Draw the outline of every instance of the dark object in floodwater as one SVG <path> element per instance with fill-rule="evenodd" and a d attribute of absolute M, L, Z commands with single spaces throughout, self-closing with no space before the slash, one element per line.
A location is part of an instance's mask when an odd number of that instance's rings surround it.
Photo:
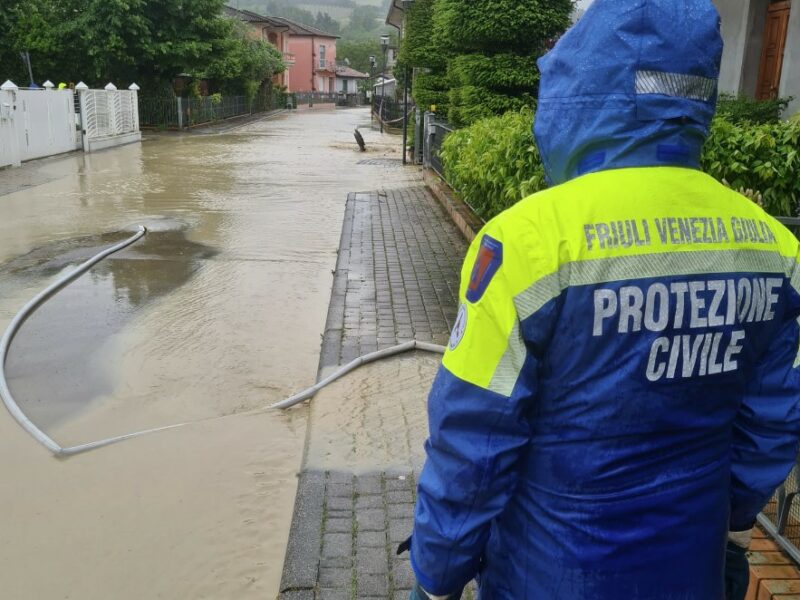
<path fill-rule="evenodd" d="M 355 129 L 354 135 L 357 142 L 362 153 L 366 151 L 366 147 L 365 142 L 362 135 L 358 129 Z"/>

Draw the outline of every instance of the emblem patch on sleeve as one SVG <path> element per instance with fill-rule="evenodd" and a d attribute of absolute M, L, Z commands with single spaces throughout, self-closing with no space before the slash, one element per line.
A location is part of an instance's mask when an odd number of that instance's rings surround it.
<path fill-rule="evenodd" d="M 467 307 L 465 304 L 461 304 L 449 341 L 449 348 L 451 351 L 456 349 L 462 340 L 466 331 L 467 321 Z"/>
<path fill-rule="evenodd" d="M 466 295 L 467 300 L 471 303 L 476 303 L 481 299 L 493 278 L 501 266 L 503 258 L 503 244 L 487 235 L 484 235 L 472 272 Z"/>

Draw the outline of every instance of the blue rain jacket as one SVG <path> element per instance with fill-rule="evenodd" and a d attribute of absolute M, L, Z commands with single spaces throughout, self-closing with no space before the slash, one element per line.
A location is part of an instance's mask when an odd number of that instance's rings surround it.
<path fill-rule="evenodd" d="M 797 239 L 755 204 L 698 171 L 700 150 L 714 111 L 721 46 L 718 15 L 708 0 L 597 0 L 582 19 L 540 63 L 542 78 L 535 133 L 553 188 L 526 199 L 487 224 L 469 250 L 462 275 L 461 304 L 449 346 L 429 397 L 430 437 L 426 444 L 427 461 L 420 475 L 411 554 L 412 567 L 423 588 L 435 595 L 452 594 L 477 575 L 482 600 L 721 600 L 726 531 L 747 529 L 790 469 L 798 453 L 800 378 L 800 275 Z"/>

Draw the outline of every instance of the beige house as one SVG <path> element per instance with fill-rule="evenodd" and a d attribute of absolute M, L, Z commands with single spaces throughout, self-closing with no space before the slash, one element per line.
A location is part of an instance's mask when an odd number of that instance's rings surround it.
<path fill-rule="evenodd" d="M 720 89 L 726 92 L 742 94 L 758 99 L 794 96 L 794 100 L 787 111 L 789 115 L 800 110 L 800 0 L 714 0 L 722 19 L 722 30 L 725 43 L 720 80 Z"/>

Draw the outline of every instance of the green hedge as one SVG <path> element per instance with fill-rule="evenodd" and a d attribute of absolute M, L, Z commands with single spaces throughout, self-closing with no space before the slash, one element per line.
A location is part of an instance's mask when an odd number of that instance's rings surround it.
<path fill-rule="evenodd" d="M 453 48 L 457 53 L 487 52 L 491 53 L 506 49 L 522 55 L 529 55 L 543 50 L 545 41 L 556 36 L 569 26 L 573 6 L 571 0 L 437 0 L 434 17 L 435 34 L 440 38 L 440 45 Z"/>
<path fill-rule="evenodd" d="M 523 110 L 478 121 L 470 127 L 453 132 L 446 138 L 441 155 L 446 171 L 448 181 L 465 201 L 484 219 L 489 219 L 509 207 L 522 198 L 544 188 L 544 173 L 539 154 L 531 134 L 532 110 Z"/>
<path fill-rule="evenodd" d="M 498 114 L 502 115 L 510 111 L 518 111 L 524 108 L 534 108 L 536 101 L 532 93 L 526 92 L 519 92 L 512 94 L 497 92 L 489 88 L 468 85 L 451 88 L 449 95 L 449 101 L 447 114 L 449 122 L 456 127 L 463 127 L 475 122 Z"/>
<path fill-rule="evenodd" d="M 543 168 L 531 131 L 533 113 L 529 109 L 483 120 L 448 135 L 441 152 L 447 179 L 462 199 L 472 206 L 478 215 L 485 219 L 493 217 L 523 198 L 545 188 Z M 725 179 L 734 189 L 751 189 L 761 192 L 765 208 L 773 215 L 797 215 L 800 202 L 800 178 L 796 175 L 800 166 L 800 120 L 760 125 L 731 123 L 722 118 L 716 118 L 702 158 L 704 170 L 720 180 Z"/>
<path fill-rule="evenodd" d="M 527 56 L 521 56 L 506 53 L 491 56 L 480 54 L 461 55 L 454 58 L 449 65 L 449 71 L 452 81 L 461 86 L 475 86 L 498 90 L 517 91 L 521 90 L 528 91 L 535 89 L 539 81 L 539 74 L 535 57 Z"/>
<path fill-rule="evenodd" d="M 761 124 L 779 122 L 782 115 L 793 98 L 780 98 L 759 101 L 743 96 L 721 93 L 719 97 L 717 115 L 733 123 L 739 124 L 747 122 Z"/>

